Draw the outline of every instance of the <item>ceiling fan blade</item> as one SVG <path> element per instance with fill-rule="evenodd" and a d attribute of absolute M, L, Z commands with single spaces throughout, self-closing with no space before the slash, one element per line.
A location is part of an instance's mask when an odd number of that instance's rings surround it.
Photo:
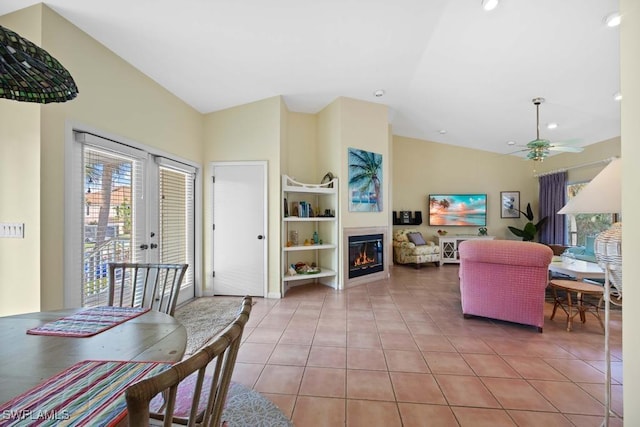
<path fill-rule="evenodd" d="M 501 155 L 511 155 L 515 154 L 522 153 L 530 151 L 530 149 L 526 148 L 518 150 L 510 152 L 508 152 Z"/>
<path fill-rule="evenodd" d="M 574 146 L 582 142 L 582 138 L 574 138 L 570 139 L 558 140 L 554 141 L 554 145 L 555 145 L 568 146 L 566 145 Z"/>
<path fill-rule="evenodd" d="M 552 151 L 565 152 L 570 152 L 575 153 L 582 152 L 583 148 L 582 147 L 562 146 L 555 146 L 553 145 L 548 147 L 548 150 Z"/>

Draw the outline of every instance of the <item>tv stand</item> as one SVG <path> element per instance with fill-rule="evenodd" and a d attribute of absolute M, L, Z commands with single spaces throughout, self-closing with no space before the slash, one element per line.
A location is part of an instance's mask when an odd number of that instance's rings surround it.
<path fill-rule="evenodd" d="M 466 240 L 494 240 L 495 236 L 462 235 L 450 236 L 438 236 L 440 251 L 440 258 L 439 265 L 441 266 L 446 263 L 460 263 L 458 252 L 458 248 L 460 243 Z"/>

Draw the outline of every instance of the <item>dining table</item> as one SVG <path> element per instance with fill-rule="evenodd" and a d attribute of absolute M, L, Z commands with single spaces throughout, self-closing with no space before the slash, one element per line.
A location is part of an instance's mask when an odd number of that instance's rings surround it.
<path fill-rule="evenodd" d="M 566 257 L 554 256 L 552 261 L 549 265 L 548 270 L 554 273 L 558 273 L 573 277 L 577 280 L 592 279 L 604 279 L 604 271 L 597 263 Z"/>
<path fill-rule="evenodd" d="M 176 362 L 182 359 L 186 348 L 187 334 L 185 327 L 172 316 L 158 311 L 152 310 L 91 336 L 85 337 L 52 336 L 26 334 L 28 330 L 85 310 L 81 308 L 51 311 L 46 311 L 0 317 L 0 404 L 8 401 L 79 362 L 90 360 L 105 361 L 141 361 Z"/>

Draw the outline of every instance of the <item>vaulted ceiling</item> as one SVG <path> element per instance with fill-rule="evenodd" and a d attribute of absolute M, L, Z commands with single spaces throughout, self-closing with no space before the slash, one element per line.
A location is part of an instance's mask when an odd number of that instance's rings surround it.
<path fill-rule="evenodd" d="M 387 105 L 394 134 L 500 153 L 514 152 L 508 140 L 522 146 L 536 137 L 536 114 L 531 99 L 543 96 L 547 101 L 540 107 L 541 136 L 554 142 L 581 147 L 620 135 L 620 104 L 612 98 L 619 90 L 619 28 L 608 28 L 603 19 L 619 9 L 617 0 L 501 0 L 497 8 L 487 13 L 481 6 L 481 0 L 269 0 L 133 0 L 51 0 L 44 3 L 200 112 L 207 113 L 281 94 L 291 111 L 316 113 L 340 95 Z M 0 15 L 35 4 L 34 0 L 1 0 Z M 549 130 L 545 125 L 557 122 L 557 129 Z M 382 89 L 385 95 L 376 98 L 374 91 Z"/>

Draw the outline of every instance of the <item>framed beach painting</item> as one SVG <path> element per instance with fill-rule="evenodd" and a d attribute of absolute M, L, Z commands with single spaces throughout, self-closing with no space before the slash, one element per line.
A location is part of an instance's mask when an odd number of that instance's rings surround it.
<path fill-rule="evenodd" d="M 379 154 L 355 148 L 348 148 L 348 190 L 349 212 L 381 212 L 383 208 L 382 187 L 383 178 L 382 174 L 383 156 Z"/>

